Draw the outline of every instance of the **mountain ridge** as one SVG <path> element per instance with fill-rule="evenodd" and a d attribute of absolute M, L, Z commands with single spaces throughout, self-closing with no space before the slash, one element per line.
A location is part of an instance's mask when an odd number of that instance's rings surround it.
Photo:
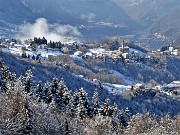
<path fill-rule="evenodd" d="M 3 3 L 0 8 L 0 12 L 1 20 L 5 21 L 6 23 L 19 25 L 29 23 L 34 23 L 36 19 L 40 18 L 44 18 L 51 24 L 57 23 L 63 25 L 71 25 L 79 28 L 82 33 L 86 39 L 94 40 L 103 38 L 107 36 L 119 35 L 124 34 L 129 34 L 138 24 L 129 17 L 124 11 L 124 10 L 119 7 L 113 2 L 110 0 L 106 0 L 102 2 L 100 1 L 93 1 L 95 0 L 87 1 L 81 0 L 75 1 L 59 0 L 61 1 L 55 0 L 50 1 L 48 0 L 41 0 L 37 1 L 33 0 L 32 1 L 16 0 L 12 2 L 9 0 L 1 0 L 0 2 Z M 97 34 L 95 35 L 95 31 Z"/>

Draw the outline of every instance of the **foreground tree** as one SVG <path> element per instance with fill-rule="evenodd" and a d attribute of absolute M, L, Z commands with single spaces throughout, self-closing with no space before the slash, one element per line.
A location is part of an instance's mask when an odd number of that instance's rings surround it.
<path fill-rule="evenodd" d="M 0 89 L 5 92 L 6 92 L 8 88 L 7 89 L 7 85 L 13 83 L 14 80 L 15 82 L 15 76 L 13 77 L 12 73 L 9 71 L 8 66 L 7 68 L 1 60 L 0 63 Z"/>
<path fill-rule="evenodd" d="M 93 116 L 97 116 L 95 115 L 99 114 L 99 107 L 100 109 L 99 100 L 97 88 L 94 92 L 93 97 Z"/>
<path fill-rule="evenodd" d="M 25 92 L 29 93 L 32 92 L 31 89 L 33 84 L 33 80 L 32 79 L 33 75 L 31 70 L 27 70 L 25 76 L 26 74 L 25 79 Z"/>

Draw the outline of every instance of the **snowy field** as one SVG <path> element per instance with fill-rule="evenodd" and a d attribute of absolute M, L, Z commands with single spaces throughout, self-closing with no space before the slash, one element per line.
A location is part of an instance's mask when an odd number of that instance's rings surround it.
<path fill-rule="evenodd" d="M 48 52 L 46 49 L 37 49 L 37 51 L 33 51 L 27 50 L 25 51 L 27 55 L 30 55 L 30 59 L 33 55 L 36 56 L 38 55 L 36 54 L 40 54 L 40 58 L 45 59 L 43 60 L 47 60 L 49 55 L 54 56 L 67 55 L 61 52 L 62 51 L 50 50 L 49 48 Z M 2 49 L 2 53 L 3 52 L 9 53 L 21 56 L 23 52 L 23 51 L 14 47 L 12 48 L 7 49 L 9 48 L 0 48 L 1 51 Z M 71 55 L 70 56 L 70 57 L 76 60 L 81 60 L 81 58 L 77 56 Z"/>
<path fill-rule="evenodd" d="M 104 83 L 103 86 L 103 88 L 107 89 L 110 93 L 115 93 L 113 94 L 122 93 L 125 91 L 130 89 L 131 88 L 130 84 L 129 86 L 123 85 L 114 84 Z"/>
<path fill-rule="evenodd" d="M 110 74 L 111 73 L 117 77 L 122 78 L 120 79 L 124 79 L 122 80 L 127 84 L 131 85 L 136 83 L 137 81 L 130 77 L 128 77 L 119 72 L 115 70 L 110 70 Z"/>

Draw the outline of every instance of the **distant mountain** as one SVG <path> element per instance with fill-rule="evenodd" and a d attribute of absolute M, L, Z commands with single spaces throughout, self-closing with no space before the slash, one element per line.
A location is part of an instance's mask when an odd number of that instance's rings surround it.
<path fill-rule="evenodd" d="M 81 22 L 83 20 L 75 18 L 72 14 L 68 13 L 65 9 L 61 8 L 60 3 L 56 0 L 50 0 L 52 1 L 46 0 L 37 0 L 39 1 L 33 0 L 30 1 L 26 0 L 0 0 L 1 5 L 0 6 L 0 12 L 1 20 L 5 21 L 12 24 L 21 24 L 25 22 L 32 22 L 38 18 L 46 18 L 48 21 L 53 22 L 65 22 L 69 23 L 73 22 L 76 24 L 77 22 Z"/>
<path fill-rule="evenodd" d="M 156 33 L 154 32 L 160 33 L 166 36 L 167 37 L 171 37 L 177 39 L 175 40 L 179 40 L 180 38 L 178 38 L 180 33 L 180 6 L 173 10 L 174 11 L 169 12 L 163 16 L 158 19 L 149 30 L 150 30 L 151 33 Z"/>
<path fill-rule="evenodd" d="M 89 21 L 95 21 L 97 22 L 102 21 L 112 23 L 120 24 L 124 23 L 126 25 L 133 24 L 133 20 L 120 8 L 110 0 L 105 0 L 101 1 L 97 0 L 75 0 L 77 1 L 69 0 L 60 0 L 59 2 L 62 6 L 65 9 L 71 13 L 82 19 L 85 19 Z"/>
<path fill-rule="evenodd" d="M 180 1 L 178 0 L 111 0 L 114 2 L 119 6 L 125 10 L 127 14 L 133 18 L 134 20 L 138 20 L 142 22 L 140 23 L 146 23 L 143 25 L 147 25 L 148 23 L 148 26 L 157 21 L 160 17 L 165 15 L 167 13 L 176 8 L 180 5 Z"/>
<path fill-rule="evenodd" d="M 146 41 L 151 47 L 154 46 L 159 46 L 167 44 L 167 42 L 171 41 L 173 37 L 175 41 L 175 42 L 180 43 L 180 37 L 179 39 L 180 31 L 180 15 L 179 17 L 180 11 L 180 0 L 111 0 L 120 7 L 124 9 L 124 10 L 132 19 L 136 21 L 141 25 L 141 29 L 139 29 L 140 35 L 144 35 L 148 36 L 151 40 L 150 41 Z M 161 40 L 159 37 L 153 36 L 152 35 L 156 33 L 159 33 L 156 35 L 161 35 Z M 162 44 L 158 43 L 160 42 L 162 41 Z M 153 40 L 154 41 L 156 42 L 154 44 Z"/>
<path fill-rule="evenodd" d="M 30 9 L 24 5 L 23 4 L 20 0 L 0 0 L 0 20 L 5 22 L 14 24 L 21 23 L 26 20 L 30 17 L 31 13 Z"/>
<path fill-rule="evenodd" d="M 47 19 L 49 23 L 69 24 L 77 27 L 86 26 L 79 30 L 84 34 L 86 38 L 89 38 L 89 33 L 94 36 L 91 38 L 102 37 L 116 35 L 123 33 L 128 33 L 130 29 L 136 28 L 136 23 L 125 13 L 123 9 L 122 9 L 110 0 L 105 0 L 101 1 L 95 0 L 12 0 L 0 0 L 1 5 L 0 6 L 0 20 L 6 23 L 11 24 L 15 24 L 19 25 L 28 22 L 34 22 L 38 18 L 43 18 Z M 94 35 L 94 33 L 91 33 L 95 30 L 102 31 L 102 33 L 98 33 L 98 35 Z M 123 28 L 123 30 L 120 29 Z"/>

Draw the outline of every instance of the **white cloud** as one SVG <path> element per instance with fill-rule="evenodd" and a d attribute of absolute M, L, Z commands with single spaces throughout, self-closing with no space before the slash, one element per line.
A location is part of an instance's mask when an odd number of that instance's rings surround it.
<path fill-rule="evenodd" d="M 14 37 L 23 40 L 36 37 L 44 37 L 49 41 L 57 41 L 66 42 L 65 36 L 66 37 L 77 37 L 81 36 L 81 34 L 78 30 L 77 27 L 75 27 L 68 25 L 64 25 L 54 24 L 52 25 L 48 24 L 47 20 L 43 18 L 38 18 L 34 24 L 29 23 L 19 26 L 19 31 L 21 32 Z"/>
<path fill-rule="evenodd" d="M 65 26 L 60 25 L 62 26 L 57 26 L 56 28 L 56 32 L 62 35 L 67 36 L 81 36 L 81 34 L 76 27 L 74 27 L 70 25 L 63 25 Z"/>
<path fill-rule="evenodd" d="M 97 16 L 93 13 L 89 13 L 87 14 L 83 14 L 81 15 L 81 19 L 84 19 L 89 21 L 93 21 L 96 17 Z"/>

